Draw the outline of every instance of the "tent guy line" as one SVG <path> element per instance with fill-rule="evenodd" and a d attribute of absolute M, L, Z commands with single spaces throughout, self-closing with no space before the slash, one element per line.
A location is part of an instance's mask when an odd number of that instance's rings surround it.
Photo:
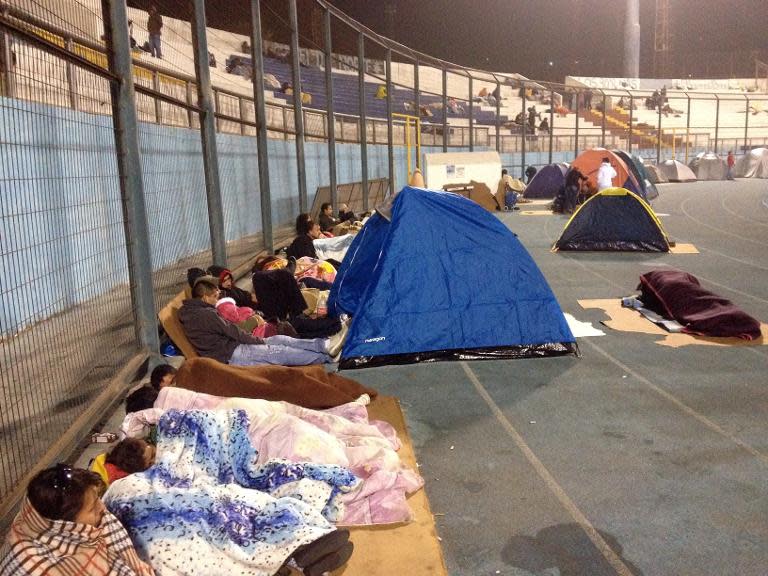
<path fill-rule="evenodd" d="M 674 405 L 685 414 L 695 419 L 712 431 L 729 440 L 763 463 L 768 465 L 768 455 L 761 452 L 749 444 L 741 440 L 728 432 L 716 423 L 683 402 L 671 393 L 659 386 L 655 384 L 631 368 L 614 357 L 609 353 L 589 339 L 585 339 L 585 342 L 619 368 Z"/>
<path fill-rule="evenodd" d="M 618 576 L 633 576 L 632 572 L 615 552 L 611 548 L 582 511 L 578 507 L 558 483 L 546 467 L 527 444 L 522 436 L 506 417 L 501 409 L 494 401 L 479 379 L 465 361 L 460 363 L 467 377 L 473 385 L 477 392 L 485 402 L 495 417 L 534 469 L 537 474 L 565 509 L 582 529 L 609 564 L 616 572 Z"/>

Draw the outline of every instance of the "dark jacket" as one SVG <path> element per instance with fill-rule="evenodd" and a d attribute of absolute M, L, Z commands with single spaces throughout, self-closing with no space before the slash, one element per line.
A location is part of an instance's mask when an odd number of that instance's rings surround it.
<path fill-rule="evenodd" d="M 220 288 L 220 298 L 229 297 L 234 299 L 237 306 L 242 307 L 249 307 L 255 310 L 257 308 L 257 304 L 253 300 L 249 291 L 233 286 L 229 289 Z"/>
<path fill-rule="evenodd" d="M 296 237 L 286 251 L 288 257 L 293 257 L 297 259 L 304 257 L 309 257 L 317 259 L 318 257 L 314 247 L 313 240 L 310 236 L 303 234 Z"/>
<path fill-rule="evenodd" d="M 208 304 L 198 299 L 186 299 L 179 310 L 179 319 L 186 335 L 190 342 L 201 356 L 215 359 L 223 363 L 228 363 L 236 347 L 241 344 L 264 344 L 264 340 L 252 336 L 241 330 L 237 326 L 226 321 L 219 316 L 214 306 Z"/>
<path fill-rule="evenodd" d="M 323 213 L 321 213 L 318 219 L 321 231 L 325 232 L 330 231 L 340 222 L 334 218 Z"/>

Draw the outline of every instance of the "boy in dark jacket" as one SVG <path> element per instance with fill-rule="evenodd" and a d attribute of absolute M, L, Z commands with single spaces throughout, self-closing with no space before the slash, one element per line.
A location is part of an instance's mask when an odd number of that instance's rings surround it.
<path fill-rule="evenodd" d="M 220 317 L 214 308 L 220 293 L 215 282 L 208 277 L 198 278 L 192 290 L 192 298 L 184 301 L 179 311 L 179 318 L 187 338 L 201 356 L 215 359 L 221 362 L 236 365 L 249 365 L 270 364 L 292 366 L 315 364 L 331 362 L 331 356 L 340 352 L 345 330 L 335 335 L 333 341 L 329 339 L 319 339 L 303 340 L 285 336 L 275 336 L 265 339 L 255 337 L 243 331 Z"/>

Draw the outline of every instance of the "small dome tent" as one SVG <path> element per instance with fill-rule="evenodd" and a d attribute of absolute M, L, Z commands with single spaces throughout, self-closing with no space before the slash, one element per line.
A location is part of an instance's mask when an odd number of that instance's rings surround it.
<path fill-rule="evenodd" d="M 371 217 L 352 243 L 340 267 L 329 297 L 329 310 L 351 314 L 352 320 L 339 365 L 341 369 L 442 360 L 533 357 L 577 353 L 576 343 L 556 299 L 540 270 L 514 234 L 497 218 L 475 203 L 456 194 L 406 187 L 395 197 L 389 219 L 378 213 Z"/>
<path fill-rule="evenodd" d="M 648 204 L 631 191 L 621 188 L 609 188 L 594 195 L 578 208 L 566 225 L 560 237 L 553 246 L 553 251 L 628 251 L 669 252 L 670 245 L 660 222 Z"/>

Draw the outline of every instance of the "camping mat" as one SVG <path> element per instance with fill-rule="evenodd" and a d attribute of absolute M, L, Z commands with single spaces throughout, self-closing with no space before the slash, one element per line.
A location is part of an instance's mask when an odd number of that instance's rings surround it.
<path fill-rule="evenodd" d="M 753 341 L 731 338 L 706 337 L 682 333 L 670 333 L 647 319 L 635 309 L 622 307 L 620 298 L 610 299 L 578 300 L 579 304 L 586 309 L 594 308 L 603 310 L 611 319 L 604 321 L 604 325 L 617 331 L 641 333 L 665 336 L 663 340 L 656 341 L 657 344 L 676 348 L 688 345 L 744 346 L 768 345 L 768 324 L 761 323 L 762 337 Z"/>
<path fill-rule="evenodd" d="M 423 488 L 408 497 L 408 502 L 414 514 L 414 522 L 384 526 L 350 528 L 351 538 L 355 546 L 353 555 L 345 568 L 333 573 L 353 576 L 364 575 L 369 576 L 406 574 L 410 576 L 447 575 L 431 509 Z M 388 422 L 394 427 L 402 444 L 398 453 L 404 465 L 416 469 L 416 460 L 411 441 L 407 431 L 404 418 L 397 399 L 380 395 L 368 406 L 369 418 Z"/>
<path fill-rule="evenodd" d="M 697 248 L 693 244 L 681 243 L 676 243 L 675 246 L 670 246 L 670 253 L 675 254 L 698 254 L 699 252 Z"/>

